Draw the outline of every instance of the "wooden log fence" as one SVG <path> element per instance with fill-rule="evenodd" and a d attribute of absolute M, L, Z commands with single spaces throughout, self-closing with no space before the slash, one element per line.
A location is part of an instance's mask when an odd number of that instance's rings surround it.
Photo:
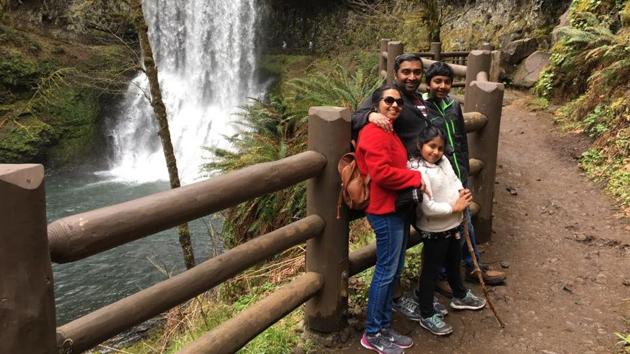
<path fill-rule="evenodd" d="M 255 264 L 296 245 L 306 242 L 306 272 L 186 347 L 180 353 L 227 353 L 236 351 L 262 331 L 300 305 L 304 303 L 305 322 L 310 329 L 322 332 L 338 331 L 346 325 L 348 278 L 374 265 L 376 248 L 373 243 L 349 254 L 348 247 L 349 213 L 345 209 L 337 220 L 335 208 L 339 184 L 335 162 L 349 149 L 350 131 L 350 111 L 335 107 L 313 107 L 309 110 L 308 133 L 308 151 L 277 161 L 255 165 L 204 181 L 119 204 L 63 218 L 46 225 L 44 182 L 44 168 L 40 165 L 0 165 L 0 253 L 3 276 L 0 281 L 0 315 L 3 319 L 0 334 L 0 353 L 77 353 L 90 348 L 133 326 L 187 301 L 227 280 Z M 307 180 L 307 217 L 238 246 L 193 268 L 56 328 L 51 262 L 61 263 L 75 261 L 229 207 L 255 197 Z M 467 54 L 467 66 L 449 63 L 458 76 L 465 76 L 464 116 L 466 129 L 469 134 L 470 172 L 475 203 L 471 207 L 480 241 L 490 239 L 492 223 L 492 202 L 503 91 L 503 84 L 491 81 L 494 53 L 489 50 L 475 50 Z M 379 44 L 379 66 L 381 74 L 390 82 L 394 80 L 393 65 L 395 58 L 404 52 L 402 43 L 385 39 Z M 461 52 L 445 53 L 434 43 L 430 58 L 422 58 L 425 65 L 430 64 L 434 58 L 461 58 Z M 407 247 L 412 247 L 421 241 L 418 233 L 412 232 Z"/>

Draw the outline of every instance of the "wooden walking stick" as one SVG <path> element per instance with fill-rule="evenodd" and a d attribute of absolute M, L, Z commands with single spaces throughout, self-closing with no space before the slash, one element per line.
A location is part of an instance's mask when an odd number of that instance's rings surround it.
<path fill-rule="evenodd" d="M 473 262 L 474 269 L 472 273 L 477 275 L 479 282 L 480 283 L 485 297 L 489 306 L 493 313 L 501 328 L 504 328 L 505 326 L 504 322 L 500 319 L 490 299 L 489 294 L 485 285 L 481 271 L 477 259 L 476 254 L 474 251 L 470 237 L 468 227 L 468 221 L 465 216 L 463 226 L 464 224 L 464 236 L 467 246 L 468 250 Z"/>

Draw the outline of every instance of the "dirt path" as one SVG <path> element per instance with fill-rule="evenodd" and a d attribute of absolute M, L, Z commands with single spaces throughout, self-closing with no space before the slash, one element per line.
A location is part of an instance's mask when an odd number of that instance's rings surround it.
<path fill-rule="evenodd" d="M 509 262 L 507 285 L 493 288 L 492 299 L 507 327 L 500 330 L 490 311 L 449 313 L 446 320 L 454 326 L 454 333 L 446 338 L 433 336 L 413 322 L 397 317 L 393 326 L 413 336 L 417 344 L 406 353 L 609 353 L 616 352 L 614 332 L 628 329 L 623 318 L 630 318 L 630 220 L 621 217 L 609 198 L 579 171 L 576 160 L 585 145 L 579 138 L 561 136 L 547 113 L 528 111 L 525 104 L 529 96 L 518 92 L 509 92 L 506 96 L 501 129 L 494 211 L 495 215 L 493 240 L 482 247 L 482 259 L 488 263 Z M 358 334 L 346 348 L 334 352 L 352 353 L 367 352 L 358 345 Z M 516 190 L 517 196 L 507 192 L 508 186 Z"/>

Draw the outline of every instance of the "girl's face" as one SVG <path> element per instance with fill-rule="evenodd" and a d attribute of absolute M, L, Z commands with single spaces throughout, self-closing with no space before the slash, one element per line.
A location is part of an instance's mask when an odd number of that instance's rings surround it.
<path fill-rule="evenodd" d="M 441 159 L 444 153 L 444 147 L 445 143 L 443 138 L 436 136 L 431 140 L 423 144 L 421 148 L 421 155 L 424 160 L 431 163 L 435 163 Z"/>
<path fill-rule="evenodd" d="M 399 92 L 393 89 L 389 89 L 384 91 L 383 92 L 382 97 L 379 102 L 378 107 L 379 113 L 383 114 L 392 121 L 398 118 L 403 107 L 403 102 Z"/>

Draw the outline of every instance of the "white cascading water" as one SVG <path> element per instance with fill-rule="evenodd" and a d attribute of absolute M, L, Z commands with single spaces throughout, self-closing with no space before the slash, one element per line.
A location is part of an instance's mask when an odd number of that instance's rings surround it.
<path fill-rule="evenodd" d="M 183 182 L 189 182 L 200 176 L 200 168 L 207 154 L 203 146 L 228 147 L 222 135 L 233 133 L 231 122 L 239 106 L 246 102 L 247 98 L 261 95 L 254 79 L 255 64 L 255 37 L 256 13 L 255 0 L 152 0 L 144 2 L 145 16 L 149 24 L 152 47 L 158 67 L 160 84 L 169 119 L 169 125 L 180 177 Z M 169 179 L 157 127 L 150 104 L 143 92 L 149 92 L 148 81 L 144 74 L 140 74 L 130 84 L 123 103 L 123 110 L 116 126 L 111 133 L 113 137 L 114 161 L 109 172 L 117 179 L 133 182 L 145 182 Z"/>

